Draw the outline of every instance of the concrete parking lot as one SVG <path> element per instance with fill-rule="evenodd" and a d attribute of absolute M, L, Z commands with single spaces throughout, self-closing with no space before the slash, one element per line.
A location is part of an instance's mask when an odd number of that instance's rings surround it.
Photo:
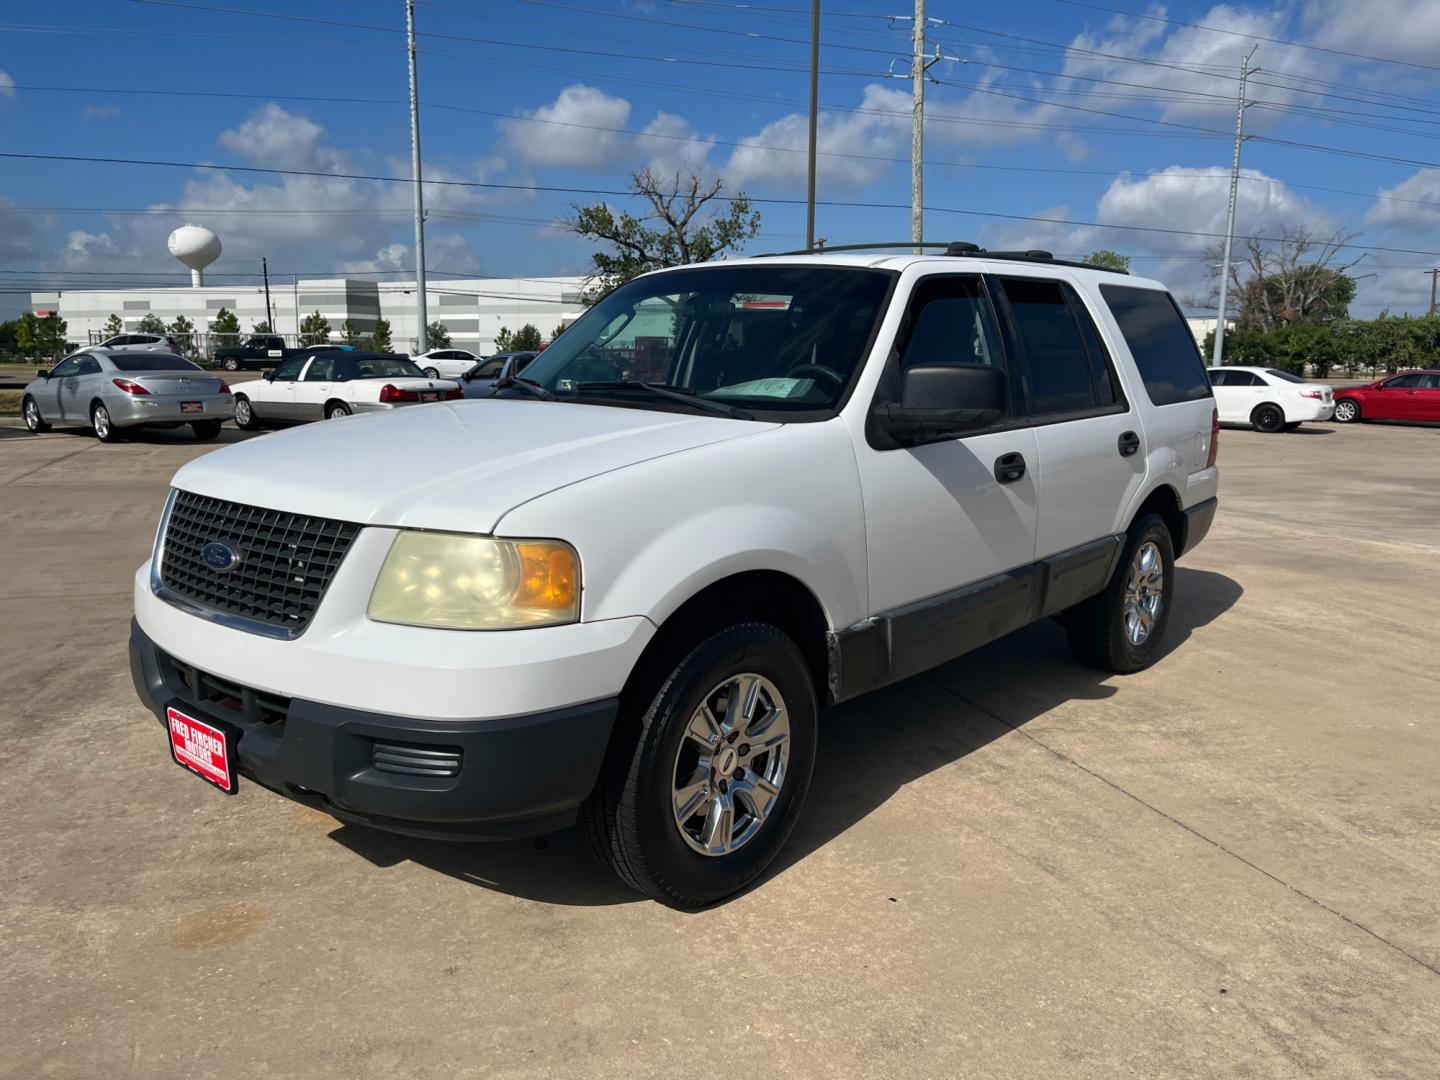
<path fill-rule="evenodd" d="M 826 719 L 810 802 L 779 869 L 754 890 L 712 911 L 687 915 L 636 899 L 589 862 L 574 833 L 494 846 L 426 844 L 351 828 L 250 785 L 229 800 L 175 768 L 161 728 L 133 697 L 125 654 L 131 572 L 146 556 L 168 478 L 178 465 L 213 448 L 176 431 L 110 447 L 71 431 L 36 437 L 0 427 L 0 755 L 0 1077 L 681 1077 L 719 1074 L 800 1077 L 1435 1077 L 1440 1067 L 1440 430 L 1316 424 L 1289 436 L 1222 433 L 1222 509 L 1208 541 L 1181 563 L 1168 656 L 1140 676 L 1104 679 L 1070 661 L 1058 626 L 1038 625 L 928 674 L 834 710 Z"/>

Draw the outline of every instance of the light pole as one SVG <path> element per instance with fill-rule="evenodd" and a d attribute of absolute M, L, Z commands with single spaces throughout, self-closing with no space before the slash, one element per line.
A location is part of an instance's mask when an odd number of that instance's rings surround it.
<path fill-rule="evenodd" d="M 810 100 L 808 143 L 806 249 L 813 252 L 815 243 L 815 217 L 817 154 L 819 40 L 820 30 L 820 0 L 812 0 L 811 13 Z"/>
<path fill-rule="evenodd" d="M 414 194 L 417 335 L 417 353 L 426 353 L 428 345 L 427 338 L 426 277 L 424 243 L 424 219 L 419 119 L 419 110 L 414 19 L 414 0 L 406 0 L 406 8 L 412 153 L 412 171 Z"/>
<path fill-rule="evenodd" d="M 1248 104 L 1246 100 L 1246 86 L 1250 72 L 1249 63 L 1258 45 L 1242 58 L 1237 109 L 1236 129 L 1230 182 L 1226 232 L 1223 250 L 1217 319 L 1212 361 L 1215 366 L 1222 365 L 1228 288 L 1234 236 L 1241 149 L 1244 140 L 1243 129 L 1244 114 Z"/>

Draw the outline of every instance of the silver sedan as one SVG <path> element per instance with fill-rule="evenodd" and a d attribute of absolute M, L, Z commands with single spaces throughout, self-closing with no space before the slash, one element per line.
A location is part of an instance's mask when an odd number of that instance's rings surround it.
<path fill-rule="evenodd" d="M 125 430 L 142 426 L 175 427 L 188 424 L 200 439 L 216 438 L 224 421 L 234 416 L 234 398 L 225 382 L 182 357 L 169 353 L 88 349 L 68 357 L 25 387 L 20 409 L 28 430 L 40 434 L 56 423 L 90 426 L 102 442 L 120 441 Z"/>

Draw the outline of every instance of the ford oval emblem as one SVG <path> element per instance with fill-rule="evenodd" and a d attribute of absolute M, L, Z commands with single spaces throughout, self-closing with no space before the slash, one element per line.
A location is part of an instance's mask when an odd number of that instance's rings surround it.
<path fill-rule="evenodd" d="M 205 544 L 201 553 L 202 558 L 206 565 L 217 572 L 227 572 L 233 570 L 241 561 L 240 554 L 228 544 L 220 541 L 212 541 Z"/>

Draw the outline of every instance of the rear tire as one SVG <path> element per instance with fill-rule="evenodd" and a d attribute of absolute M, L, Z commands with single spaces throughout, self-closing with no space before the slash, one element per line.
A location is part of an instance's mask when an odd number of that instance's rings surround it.
<path fill-rule="evenodd" d="M 1363 419 L 1360 404 L 1352 399 L 1342 399 L 1335 403 L 1334 418 L 1338 423 L 1358 423 Z"/>
<path fill-rule="evenodd" d="M 218 420 L 195 421 L 190 425 L 196 438 L 205 441 L 213 440 L 219 436 L 222 426 L 222 421 Z"/>
<path fill-rule="evenodd" d="M 91 424 L 97 437 L 101 442 L 110 443 L 116 443 L 122 441 L 123 436 L 118 428 L 114 424 L 105 405 L 98 402 L 91 410 Z"/>
<path fill-rule="evenodd" d="M 38 434 L 47 432 L 51 429 L 51 425 L 42 419 L 36 402 L 32 397 L 26 396 L 22 401 L 21 410 L 27 429 L 32 433 Z"/>
<path fill-rule="evenodd" d="M 234 357 L 226 357 L 223 361 L 223 366 L 225 370 L 233 372 L 239 370 L 240 365 L 238 359 Z"/>
<path fill-rule="evenodd" d="M 740 891 L 764 872 L 789 837 L 808 790 L 816 749 L 817 704 L 812 676 L 796 644 L 775 626 L 748 621 L 730 626 L 701 641 L 672 667 L 637 717 L 623 715 L 610 749 L 597 786 L 581 812 L 581 827 L 592 850 L 625 884 L 663 903 L 688 910 L 706 906 Z"/>
<path fill-rule="evenodd" d="M 1148 667 L 1158 658 L 1173 602 L 1174 565 L 1173 542 L 1167 526 L 1157 514 L 1146 514 L 1133 523 L 1113 577 L 1103 592 L 1071 609 L 1065 624 L 1068 642 L 1075 657 L 1086 665 L 1117 674 L 1135 673 Z"/>
<path fill-rule="evenodd" d="M 1264 433 L 1277 433 L 1284 430 L 1285 423 L 1283 411 L 1277 406 L 1267 403 L 1256 407 L 1251 416 L 1251 423 L 1255 430 Z"/>
<path fill-rule="evenodd" d="M 235 402 L 234 420 L 238 428 L 247 431 L 260 431 L 260 423 L 254 412 L 253 407 L 248 398 L 243 395 L 236 395 Z"/>
<path fill-rule="evenodd" d="M 325 409 L 324 415 L 326 420 L 341 419 L 352 415 L 352 410 L 346 403 L 338 401 L 333 401 L 328 403 Z"/>

